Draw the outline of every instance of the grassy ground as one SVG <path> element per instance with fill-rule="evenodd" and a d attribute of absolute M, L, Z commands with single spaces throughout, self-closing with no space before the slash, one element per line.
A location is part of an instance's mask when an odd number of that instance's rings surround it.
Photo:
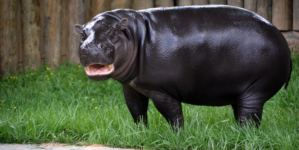
<path fill-rule="evenodd" d="M 82 67 L 73 65 L 65 64 L 53 71 L 46 67 L 42 67 L 33 72 L 29 71 L 22 75 L 12 76 L 4 80 L 0 80 L 0 143 L 30 143 L 53 142 L 62 142 L 74 144 L 91 144 L 95 143 L 109 146 L 151 149 L 298 149 L 299 145 L 299 103 L 298 99 L 299 95 L 299 57 L 293 57 L 293 69 L 291 82 L 287 90 L 283 89 L 265 104 L 262 123 L 259 129 L 253 128 L 240 129 L 235 123 L 231 106 L 217 107 L 195 106 L 183 104 L 183 111 L 185 118 L 185 129 L 175 133 L 171 131 L 168 124 L 155 108 L 152 102 L 150 101 L 148 115 L 149 128 L 135 125 L 126 106 L 122 92 L 121 85 L 115 81 L 109 80 L 102 82 L 94 82 L 88 79 Z"/>

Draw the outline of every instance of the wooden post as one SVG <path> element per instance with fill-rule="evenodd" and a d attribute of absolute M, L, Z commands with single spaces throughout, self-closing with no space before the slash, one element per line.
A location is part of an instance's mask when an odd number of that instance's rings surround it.
<path fill-rule="evenodd" d="M 177 5 L 180 6 L 185 6 L 192 5 L 192 0 L 177 0 Z"/>
<path fill-rule="evenodd" d="M 84 18 L 85 14 L 84 13 L 85 2 L 81 0 L 70 0 L 68 5 L 69 5 L 68 9 L 70 16 L 69 14 L 68 28 L 69 32 L 68 41 L 67 58 L 68 62 L 73 62 L 77 64 L 79 64 L 79 58 L 78 54 L 80 39 L 80 35 L 79 35 L 75 32 L 74 27 L 77 24 L 84 24 L 85 19 Z"/>
<path fill-rule="evenodd" d="M 111 5 L 111 10 L 118 9 L 126 9 L 124 8 L 129 9 L 131 8 L 131 0 L 112 0 Z"/>
<path fill-rule="evenodd" d="M 299 31 L 299 0 L 293 0 L 293 30 L 295 30 Z M 299 46 L 299 43 L 298 44 Z"/>
<path fill-rule="evenodd" d="M 61 1 L 59 0 L 44 0 L 44 27 L 44 47 L 45 61 L 49 66 L 51 69 L 55 69 L 59 64 L 60 58 L 60 47 L 61 42 L 60 35 L 60 28 L 61 6 Z"/>
<path fill-rule="evenodd" d="M 5 78 L 11 75 L 16 73 L 16 69 L 18 64 L 18 46 L 17 19 L 17 5 L 18 1 L 16 0 L 1 0 L 0 3 L 0 21 L 1 19 L 0 26 L 1 35 L 0 46 L 0 71 L 2 78 Z"/>
<path fill-rule="evenodd" d="M 280 30 L 292 30 L 292 0 L 273 0 L 272 11 L 272 21 L 273 25 L 274 25 Z"/>
<path fill-rule="evenodd" d="M 244 0 L 244 8 L 251 11 L 256 13 L 257 11 L 257 0 Z"/>
<path fill-rule="evenodd" d="M 40 45 L 40 37 L 39 39 L 40 33 L 40 24 L 39 9 L 40 3 L 39 5 L 39 0 L 21 0 L 21 12 L 22 32 L 22 40 L 23 60 L 23 71 L 28 70 L 26 69 L 34 70 L 38 68 L 41 64 Z"/>
<path fill-rule="evenodd" d="M 226 0 L 209 0 L 209 4 L 222 5 L 226 5 Z"/>
<path fill-rule="evenodd" d="M 243 8 L 244 6 L 243 0 L 227 0 L 227 4 L 230 5 L 239 7 Z"/>
<path fill-rule="evenodd" d="M 257 7 L 257 13 L 264 18 L 270 22 L 272 21 L 272 0 L 258 0 Z"/>
<path fill-rule="evenodd" d="M 155 0 L 155 7 L 170 7 L 174 6 L 174 4 L 173 0 Z"/>
<path fill-rule="evenodd" d="M 209 2 L 209 0 L 193 0 L 193 5 L 207 5 Z"/>
<path fill-rule="evenodd" d="M 138 10 L 150 8 L 154 7 L 154 5 L 153 0 L 133 0 L 132 8 L 136 10 Z"/>

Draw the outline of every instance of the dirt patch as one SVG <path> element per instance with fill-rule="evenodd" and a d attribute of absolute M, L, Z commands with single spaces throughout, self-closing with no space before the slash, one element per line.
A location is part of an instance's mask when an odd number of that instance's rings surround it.
<path fill-rule="evenodd" d="M 99 147 L 104 148 L 108 148 L 110 147 L 106 147 L 102 145 L 96 144 L 92 144 L 94 145 L 89 145 L 89 147 Z"/>

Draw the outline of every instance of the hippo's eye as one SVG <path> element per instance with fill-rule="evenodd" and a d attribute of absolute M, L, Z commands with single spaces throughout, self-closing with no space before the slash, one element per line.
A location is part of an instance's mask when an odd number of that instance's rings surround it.
<path fill-rule="evenodd" d="M 81 32 L 81 36 L 82 40 L 85 40 L 86 38 L 86 34 L 84 30 L 82 34 Z"/>
<path fill-rule="evenodd" d="M 115 29 L 111 30 L 111 31 L 109 35 L 109 39 L 114 43 L 118 41 L 117 31 L 118 30 Z"/>

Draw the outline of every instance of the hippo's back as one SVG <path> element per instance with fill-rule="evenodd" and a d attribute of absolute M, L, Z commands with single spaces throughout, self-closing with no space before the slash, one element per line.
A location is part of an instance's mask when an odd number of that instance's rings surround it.
<path fill-rule="evenodd" d="M 262 25 L 270 26 L 274 26 L 263 18 L 256 14 L 252 12 L 245 9 L 240 8 L 231 6 L 213 5 L 209 5 L 207 6 L 194 6 L 180 7 L 160 8 L 148 9 L 139 11 L 142 15 L 146 23 L 151 30 L 150 34 L 153 32 L 170 32 L 175 36 L 181 36 L 193 34 L 195 30 L 205 32 L 219 30 L 217 31 L 222 31 L 229 28 L 238 28 L 244 31 L 246 28 L 252 30 L 251 26 L 264 26 Z M 257 27 L 256 30 L 260 30 Z"/>

